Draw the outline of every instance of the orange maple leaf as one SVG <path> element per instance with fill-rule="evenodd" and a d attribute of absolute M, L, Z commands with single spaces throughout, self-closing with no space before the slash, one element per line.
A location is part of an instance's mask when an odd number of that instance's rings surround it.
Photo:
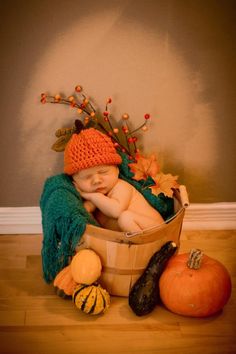
<path fill-rule="evenodd" d="M 170 174 L 166 174 L 160 173 L 154 177 L 153 178 L 155 185 L 151 186 L 150 187 L 152 191 L 153 194 L 157 196 L 158 195 L 161 193 L 168 197 L 172 197 L 173 195 L 173 189 L 175 189 L 179 187 L 179 185 L 177 182 L 178 176 L 173 176 Z"/>
<path fill-rule="evenodd" d="M 146 180 L 149 176 L 154 177 L 158 173 L 160 168 L 157 162 L 156 157 L 153 153 L 150 156 L 146 158 L 143 156 L 137 153 L 136 157 L 137 163 L 132 163 L 127 165 L 131 168 L 129 169 L 135 174 L 132 178 L 138 181 L 143 179 Z"/>

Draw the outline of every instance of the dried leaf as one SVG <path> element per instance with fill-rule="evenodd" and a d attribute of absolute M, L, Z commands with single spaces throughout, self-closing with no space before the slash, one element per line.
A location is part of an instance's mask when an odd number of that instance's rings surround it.
<path fill-rule="evenodd" d="M 134 174 L 132 178 L 138 181 L 141 180 L 146 180 L 149 176 L 154 177 L 159 171 L 159 166 L 157 162 L 156 157 L 153 153 L 149 157 L 145 158 L 144 156 L 140 155 L 136 155 L 136 157 L 137 163 L 132 163 L 128 165 L 130 169 Z"/>
<path fill-rule="evenodd" d="M 175 189 L 179 187 L 179 185 L 177 182 L 178 176 L 172 176 L 171 174 L 167 174 L 159 173 L 157 176 L 153 177 L 155 184 L 154 186 L 150 186 L 151 189 L 153 194 L 157 196 L 158 195 L 161 193 L 168 197 L 173 197 L 173 189 Z"/>
<path fill-rule="evenodd" d="M 64 136 L 69 134 L 71 137 L 71 133 L 72 134 L 75 132 L 76 128 L 74 127 L 70 128 L 63 128 L 57 129 L 56 133 L 55 131 L 55 136 L 59 138 L 59 137 Z"/>
<path fill-rule="evenodd" d="M 61 152 L 65 150 L 66 145 L 70 139 L 72 135 L 73 134 L 67 134 L 63 136 L 60 136 L 57 140 L 52 146 L 51 148 L 55 151 L 57 152 Z"/>

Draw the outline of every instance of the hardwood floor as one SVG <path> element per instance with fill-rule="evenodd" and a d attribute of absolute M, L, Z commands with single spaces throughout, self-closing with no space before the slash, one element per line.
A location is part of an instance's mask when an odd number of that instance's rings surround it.
<path fill-rule="evenodd" d="M 0 354 L 42 354 L 61 353 L 65 354 L 94 353 L 119 353 L 130 354 L 134 353 L 147 354 L 155 353 L 166 354 L 236 354 L 236 288 L 236 231 L 182 231 L 180 252 L 188 251 L 193 247 L 201 248 L 206 254 L 219 260 L 227 267 L 232 277 L 233 289 L 231 298 L 221 313 L 205 319 L 195 319 L 176 315 L 166 310 L 163 306 L 159 306 L 149 315 L 142 317 L 135 316 L 130 309 L 126 298 L 112 297 L 110 309 L 103 316 L 93 316 L 85 315 L 75 308 L 70 300 L 64 300 L 56 296 L 52 285 L 48 285 L 43 281 L 41 273 L 41 260 L 40 256 L 42 235 L 0 235 L 0 277 L 1 291 L 0 314 Z"/>

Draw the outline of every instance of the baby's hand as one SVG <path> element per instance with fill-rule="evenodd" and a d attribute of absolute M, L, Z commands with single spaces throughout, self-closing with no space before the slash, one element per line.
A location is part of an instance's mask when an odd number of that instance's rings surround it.
<path fill-rule="evenodd" d="M 83 204 L 84 208 L 90 213 L 93 213 L 95 211 L 96 207 L 91 201 L 85 200 Z"/>
<path fill-rule="evenodd" d="M 84 192 L 80 189 L 79 188 L 76 182 L 74 180 L 73 183 L 77 191 L 80 193 L 81 197 L 87 200 L 90 200 L 91 196 L 92 193 Z"/>

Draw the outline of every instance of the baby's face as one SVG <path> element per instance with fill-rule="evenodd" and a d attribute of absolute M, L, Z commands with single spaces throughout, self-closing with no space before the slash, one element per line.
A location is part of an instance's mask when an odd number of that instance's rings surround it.
<path fill-rule="evenodd" d="M 82 170 L 77 173 L 73 175 L 73 178 L 76 183 L 78 187 L 81 191 L 90 193 L 91 192 L 98 192 L 103 194 L 107 194 L 115 185 L 117 183 L 119 171 L 117 166 L 111 165 L 101 165 Z"/>

